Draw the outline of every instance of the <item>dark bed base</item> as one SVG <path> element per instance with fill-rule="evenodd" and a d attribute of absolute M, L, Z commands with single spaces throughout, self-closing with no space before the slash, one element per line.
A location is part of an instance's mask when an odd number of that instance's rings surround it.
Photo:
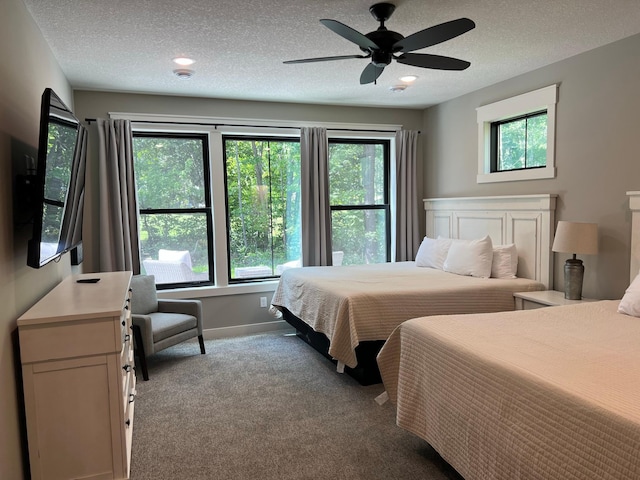
<path fill-rule="evenodd" d="M 355 379 L 363 386 L 377 384 L 382 382 L 376 359 L 377 355 L 385 342 L 381 340 L 379 341 L 368 341 L 360 343 L 355 350 L 357 361 L 357 365 L 354 369 L 345 365 L 345 372 Z M 296 329 L 297 336 L 307 343 L 335 364 L 338 362 L 330 356 L 328 352 L 329 348 L 329 339 L 322 333 L 314 331 L 311 327 L 286 309 L 283 309 L 283 318 Z"/>

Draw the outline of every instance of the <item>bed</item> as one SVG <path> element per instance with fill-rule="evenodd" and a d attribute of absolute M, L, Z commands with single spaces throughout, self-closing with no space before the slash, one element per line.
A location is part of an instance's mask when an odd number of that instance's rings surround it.
<path fill-rule="evenodd" d="M 514 309 L 513 292 L 548 289 L 552 272 L 550 249 L 554 222 L 555 195 L 429 199 L 424 201 L 426 216 L 426 237 L 434 239 L 440 237 L 459 240 L 470 240 L 488 236 L 493 245 L 517 245 L 517 278 L 480 278 L 446 272 L 439 269 L 417 267 L 415 262 L 402 262 L 374 265 L 335 267 L 311 267 L 290 269 L 283 272 L 271 303 L 296 330 L 298 336 L 336 363 L 339 371 L 346 371 L 364 385 L 381 382 L 375 355 L 396 326 L 408 319 L 428 315 L 503 311 Z"/>
<path fill-rule="evenodd" d="M 524 311 L 417 318 L 405 322 L 394 331 L 377 357 L 387 396 L 396 404 L 398 425 L 424 439 L 467 480 L 483 479 L 508 480 L 530 478 L 596 480 L 640 479 L 640 379 L 640 317 L 640 295 L 637 255 L 631 254 L 631 275 L 634 279 L 622 300 L 608 300 Z M 640 192 L 629 192 L 633 214 L 632 247 L 637 253 L 638 219 Z M 629 314 L 618 313 L 619 307 Z"/>

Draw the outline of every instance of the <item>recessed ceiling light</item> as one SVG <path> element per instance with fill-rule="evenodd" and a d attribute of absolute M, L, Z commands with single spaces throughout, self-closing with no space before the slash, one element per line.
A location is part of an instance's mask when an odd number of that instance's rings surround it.
<path fill-rule="evenodd" d="M 400 93 L 404 91 L 407 87 L 407 85 L 399 84 L 397 85 L 396 85 L 389 87 L 389 90 L 394 93 Z"/>
<path fill-rule="evenodd" d="M 192 65 L 196 61 L 192 59 L 187 57 L 177 57 L 173 59 L 173 62 L 179 65 L 184 66 Z"/>
<path fill-rule="evenodd" d="M 402 82 L 411 83 L 415 81 L 418 77 L 415 75 L 409 75 L 405 76 L 399 78 Z"/>
<path fill-rule="evenodd" d="M 195 72 L 193 70 L 185 69 L 178 69 L 173 71 L 173 73 L 177 76 L 182 79 L 189 79 L 193 76 Z"/>

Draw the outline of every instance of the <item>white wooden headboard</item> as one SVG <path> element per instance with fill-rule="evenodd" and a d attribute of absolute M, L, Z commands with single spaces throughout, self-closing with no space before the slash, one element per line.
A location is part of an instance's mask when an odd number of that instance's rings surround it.
<path fill-rule="evenodd" d="M 557 195 L 550 194 L 532 195 L 444 198 L 423 199 L 426 215 L 426 235 L 435 239 L 438 235 L 449 238 L 472 239 L 489 235 L 494 245 L 515 243 L 518 251 L 518 277 L 534 279 L 544 284 L 550 290 L 553 284 L 553 255 L 551 250 L 555 228 L 555 212 Z M 637 203 L 640 207 L 640 191 Z"/>
<path fill-rule="evenodd" d="M 634 280 L 640 270 L 640 191 L 630 191 L 626 193 L 629 198 L 629 205 L 632 215 L 630 261 L 630 283 Z"/>

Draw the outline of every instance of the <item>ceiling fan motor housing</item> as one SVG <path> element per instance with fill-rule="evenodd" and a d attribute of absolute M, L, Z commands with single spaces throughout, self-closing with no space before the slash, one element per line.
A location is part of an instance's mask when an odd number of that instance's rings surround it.
<path fill-rule="evenodd" d="M 385 66 L 390 64 L 393 58 L 392 54 L 401 49 L 393 47 L 398 41 L 403 39 L 404 36 L 396 32 L 388 30 L 382 26 L 377 30 L 366 34 L 365 36 L 375 43 L 380 49 L 361 49 L 364 51 L 372 54 L 372 62 L 377 66 Z"/>

